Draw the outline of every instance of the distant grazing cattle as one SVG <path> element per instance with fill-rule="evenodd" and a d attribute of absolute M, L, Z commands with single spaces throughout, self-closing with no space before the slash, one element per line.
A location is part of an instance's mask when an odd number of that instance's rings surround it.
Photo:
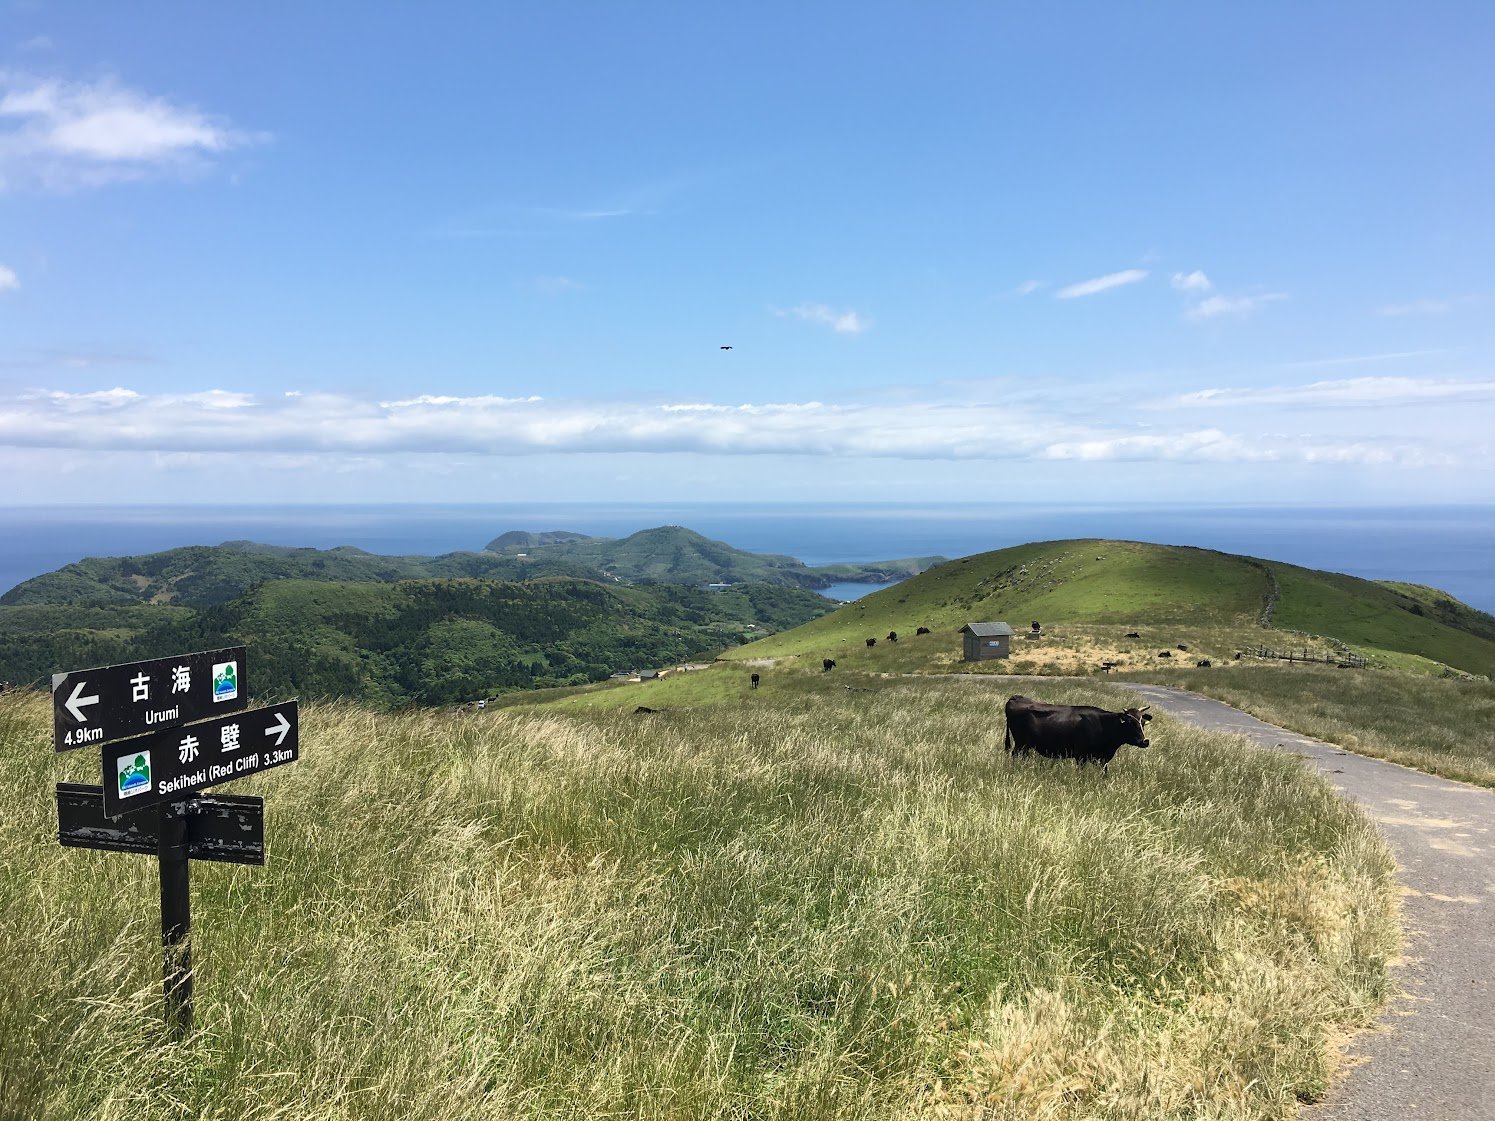
<path fill-rule="evenodd" d="M 757 689 L 760 682 L 760 675 L 756 672 L 751 674 L 750 680 L 752 689 Z"/>
<path fill-rule="evenodd" d="M 1211 668 L 1212 664 L 1209 659 L 1201 659 L 1196 664 L 1197 668 Z"/>
<path fill-rule="evenodd" d="M 1152 717 L 1145 709 L 1132 708 L 1118 712 L 1091 706 L 1073 706 L 1049 704 L 1014 695 L 1006 703 L 1006 750 L 1022 756 L 1032 751 L 1049 758 L 1075 759 L 1080 764 L 1099 763 L 1104 773 L 1121 746 L 1129 744 L 1143 748 L 1150 746 L 1144 726 Z"/>
<path fill-rule="evenodd" d="M 1181 651 L 1187 652 L 1189 648 L 1184 644 L 1178 644 L 1177 649 Z"/>
<path fill-rule="evenodd" d="M 655 714 L 661 711 L 647 706 L 640 705 L 634 709 L 634 714 Z"/>
<path fill-rule="evenodd" d="M 1035 632 L 1041 631 L 1041 623 L 1038 621 L 1032 621 L 1031 626 L 1031 630 Z"/>
<path fill-rule="evenodd" d="M 836 662 L 831 659 L 823 659 L 822 666 L 823 672 L 827 672 L 836 667 Z"/>
<path fill-rule="evenodd" d="M 890 631 L 887 637 L 888 641 L 896 643 L 898 639 L 897 631 Z"/>
<path fill-rule="evenodd" d="M 1157 657 L 1162 658 L 1171 658 L 1173 654 L 1169 651 L 1162 651 L 1157 654 Z"/>
<path fill-rule="evenodd" d="M 1141 635 L 1137 632 L 1127 632 L 1125 637 L 1132 639 L 1140 639 Z"/>
<path fill-rule="evenodd" d="M 919 626 L 916 631 L 916 636 L 923 635 L 931 633 L 930 628 L 923 626 Z"/>
<path fill-rule="evenodd" d="M 866 645 L 869 649 L 876 645 L 877 639 L 868 637 L 866 640 Z"/>

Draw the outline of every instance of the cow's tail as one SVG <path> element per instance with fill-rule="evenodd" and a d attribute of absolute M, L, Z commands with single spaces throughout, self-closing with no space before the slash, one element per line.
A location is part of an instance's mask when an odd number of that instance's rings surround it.
<path fill-rule="evenodd" d="M 1005 730 L 1004 746 L 1007 752 L 1011 753 L 1013 749 L 1013 738 L 1010 723 L 1008 723 Z"/>

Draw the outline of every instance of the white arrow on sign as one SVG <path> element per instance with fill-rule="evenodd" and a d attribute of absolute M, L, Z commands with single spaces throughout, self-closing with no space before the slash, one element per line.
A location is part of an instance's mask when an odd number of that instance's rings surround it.
<path fill-rule="evenodd" d="M 279 734 L 274 745 L 278 747 L 282 745 L 286 735 L 291 727 L 290 722 L 286 720 L 285 713 L 275 713 L 278 725 L 273 725 L 265 730 L 264 734 L 268 736 Z"/>
<path fill-rule="evenodd" d="M 79 695 L 87 682 L 81 679 L 75 686 L 68 700 L 64 702 L 64 706 L 74 719 L 80 722 L 85 722 L 88 718 L 86 714 L 81 711 L 82 707 L 98 703 L 100 699 L 98 695 L 83 696 Z"/>

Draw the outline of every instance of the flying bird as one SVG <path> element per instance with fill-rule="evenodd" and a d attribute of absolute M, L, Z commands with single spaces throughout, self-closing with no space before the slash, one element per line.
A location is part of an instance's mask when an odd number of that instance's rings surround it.
<path fill-rule="evenodd" d="M 729 345 L 724 345 L 719 348 L 724 351 L 733 349 L 733 347 Z"/>

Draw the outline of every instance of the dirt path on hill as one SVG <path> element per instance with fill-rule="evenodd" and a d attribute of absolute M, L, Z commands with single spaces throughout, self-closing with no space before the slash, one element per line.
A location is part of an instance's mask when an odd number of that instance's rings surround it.
<path fill-rule="evenodd" d="M 1272 726 L 1222 703 L 1181 689 L 1120 682 L 1175 718 L 1209 729 L 1239 734 L 1262 746 L 1286 750 L 1305 757 L 1375 821 L 1398 861 L 1407 941 L 1405 960 L 1393 972 L 1403 994 L 1389 1002 L 1375 1029 L 1357 1036 L 1348 1051 L 1353 1067 L 1324 1103 L 1302 1110 L 1304 1121 L 1456 1121 L 1495 1121 L 1495 793 L 1366 757 Z"/>

